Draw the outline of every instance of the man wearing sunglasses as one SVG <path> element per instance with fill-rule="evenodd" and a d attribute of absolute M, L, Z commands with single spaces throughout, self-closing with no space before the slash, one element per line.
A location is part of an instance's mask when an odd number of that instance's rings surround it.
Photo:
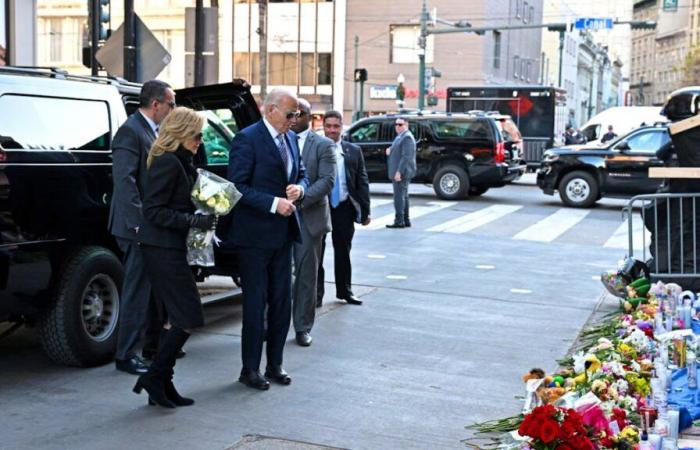
<path fill-rule="evenodd" d="M 272 89 L 263 102 L 263 119 L 237 133 L 231 145 L 228 177 L 243 195 L 233 211 L 230 226 L 225 235 L 226 245 L 232 246 L 238 255 L 243 299 L 242 368 L 239 381 L 249 387 L 261 390 L 269 389 L 269 379 L 283 385 L 291 384 L 291 377 L 282 369 L 284 347 L 291 319 L 291 284 L 292 244 L 301 242 L 301 224 L 297 208 L 303 199 L 308 186 L 304 165 L 300 157 L 296 135 L 290 128 L 298 116 L 298 103 L 294 95 L 284 89 Z M 264 378 L 260 370 L 266 321 L 267 323 L 266 368 Z"/>
<path fill-rule="evenodd" d="M 396 137 L 391 146 L 386 150 L 388 163 L 388 176 L 392 183 L 394 200 L 395 216 L 394 223 L 386 225 L 387 228 L 403 228 L 411 226 L 409 214 L 409 205 L 408 190 L 411 179 L 415 174 L 416 170 L 416 143 L 414 137 L 408 127 L 408 122 L 402 118 L 397 118 L 395 122 Z"/>
<path fill-rule="evenodd" d="M 158 134 L 158 126 L 175 106 L 175 93 L 167 83 L 157 80 L 151 80 L 142 85 L 139 109 L 126 120 L 116 133 L 112 147 L 113 194 L 110 207 L 109 230 L 114 235 L 123 254 L 124 273 L 115 361 L 118 370 L 134 374 L 145 374 L 148 368 L 136 352 L 143 330 L 144 334 L 143 355 L 149 356 L 148 352 L 155 353 L 163 319 L 159 317 L 150 293 L 151 288 L 146 275 L 139 245 L 142 216 L 142 198 L 146 177 L 146 159 L 151 146 Z"/>
<path fill-rule="evenodd" d="M 305 99 L 299 99 L 299 116 L 293 128 L 299 139 L 299 146 L 309 182 L 300 210 L 302 221 L 302 243 L 293 245 L 294 265 L 293 305 L 292 312 L 297 344 L 304 347 L 311 345 L 312 339 L 310 333 L 314 323 L 317 300 L 317 287 L 318 267 L 321 256 L 322 241 L 326 233 L 331 232 L 331 222 L 328 197 L 334 185 L 336 174 L 336 156 L 333 142 L 329 139 L 315 134 L 311 129 L 311 106 Z"/>

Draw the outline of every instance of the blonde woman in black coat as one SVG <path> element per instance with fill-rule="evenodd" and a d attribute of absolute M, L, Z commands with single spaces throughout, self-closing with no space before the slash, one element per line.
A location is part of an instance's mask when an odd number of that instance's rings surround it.
<path fill-rule="evenodd" d="M 149 393 L 149 404 L 155 404 L 168 408 L 191 405 L 195 401 L 180 396 L 173 384 L 172 379 L 176 356 L 190 335 L 190 330 L 203 325 L 203 311 L 195 280 L 186 258 L 186 238 L 189 228 L 210 229 L 215 225 L 215 216 L 195 215 L 190 195 L 197 174 L 192 164 L 192 158 L 201 143 L 204 118 L 192 110 L 184 107 L 177 107 L 161 122 L 159 135 L 150 150 L 147 161 L 148 174 L 143 196 L 144 227 L 138 233 L 147 274 L 150 280 L 154 297 L 166 313 L 168 320 L 163 329 L 157 352 L 147 373 L 140 376 L 133 390 L 138 394 L 144 389 Z"/>

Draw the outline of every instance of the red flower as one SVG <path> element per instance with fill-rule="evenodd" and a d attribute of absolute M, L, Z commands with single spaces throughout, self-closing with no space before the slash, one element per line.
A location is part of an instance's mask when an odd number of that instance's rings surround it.
<path fill-rule="evenodd" d="M 562 443 L 561 443 L 555 447 L 555 450 L 577 450 L 577 449 L 572 447 L 572 446 L 565 442 L 564 442 Z"/>
<path fill-rule="evenodd" d="M 572 449 L 577 450 L 594 450 L 595 448 L 593 444 L 588 437 L 581 435 L 575 435 L 570 438 L 567 443 Z"/>
<path fill-rule="evenodd" d="M 559 427 L 557 422 L 550 419 L 542 422 L 540 429 L 540 438 L 544 444 L 548 444 L 554 441 L 558 437 L 559 431 Z"/>
<path fill-rule="evenodd" d="M 613 418 L 617 423 L 620 430 L 624 429 L 626 425 L 626 412 L 622 409 L 616 407 L 614 408 L 613 409 Z"/>

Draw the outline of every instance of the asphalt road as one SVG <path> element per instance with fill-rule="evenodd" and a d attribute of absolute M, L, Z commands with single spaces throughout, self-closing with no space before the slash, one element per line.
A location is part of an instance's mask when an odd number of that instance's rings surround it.
<path fill-rule="evenodd" d="M 488 192 L 479 198 L 456 202 L 437 201 L 429 187 L 412 186 L 413 228 L 401 230 L 384 229 L 392 214 L 388 185 L 373 185 L 373 225 L 356 232 L 353 249 L 355 291 L 366 302 L 359 307 L 332 300 L 333 284 L 328 283 L 325 303 L 312 334 L 314 341 L 310 348 L 297 347 L 290 334 L 284 362 L 294 381 L 290 387 L 274 385 L 269 392 L 255 392 L 235 382 L 240 368 L 240 301 L 236 299 L 206 304 L 207 325 L 187 343 L 188 356 L 176 366 L 176 383 L 183 393 L 196 398 L 196 405 L 171 412 L 145 406 L 146 398 L 130 393 L 134 377 L 115 371 L 112 364 L 88 370 L 54 366 L 42 355 L 34 331 L 25 329 L 0 342 L 0 449 L 109 449 L 136 448 L 207 449 L 244 448 L 316 448 L 312 444 L 358 449 L 406 449 L 463 448 L 459 441 L 467 436 L 464 424 L 518 413 L 524 389 L 520 376 L 534 367 L 553 370 L 595 308 L 603 290 L 596 276 L 625 255 L 626 237 L 622 232 L 621 200 L 604 200 L 595 208 L 583 211 L 564 208 L 558 198 L 544 195 L 528 180 Z M 254 447 L 241 440 L 246 434 L 278 438 Z M 327 273 L 332 279 L 332 258 L 326 254 Z M 210 281 L 209 288 L 223 280 Z"/>

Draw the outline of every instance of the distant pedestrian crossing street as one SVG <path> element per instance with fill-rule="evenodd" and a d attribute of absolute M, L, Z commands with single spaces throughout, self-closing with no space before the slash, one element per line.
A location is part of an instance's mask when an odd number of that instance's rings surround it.
<path fill-rule="evenodd" d="M 411 216 L 412 228 L 408 230 L 388 230 L 385 226 L 394 222 L 393 202 L 391 198 L 383 195 L 373 195 L 371 199 L 372 221 L 368 227 L 357 226 L 356 231 L 362 233 L 382 233 L 389 236 L 395 233 L 443 233 L 449 235 L 488 235 L 516 241 L 528 241 L 552 244 L 563 243 L 586 245 L 625 250 L 628 248 L 628 224 L 619 211 L 598 209 L 578 209 L 552 206 L 552 204 L 540 205 L 530 203 L 518 204 L 514 201 L 508 204 L 491 204 L 487 201 L 475 200 L 459 201 L 445 201 L 423 197 L 411 198 Z M 633 225 L 636 249 L 640 246 L 643 227 L 641 220 L 635 217 Z"/>

